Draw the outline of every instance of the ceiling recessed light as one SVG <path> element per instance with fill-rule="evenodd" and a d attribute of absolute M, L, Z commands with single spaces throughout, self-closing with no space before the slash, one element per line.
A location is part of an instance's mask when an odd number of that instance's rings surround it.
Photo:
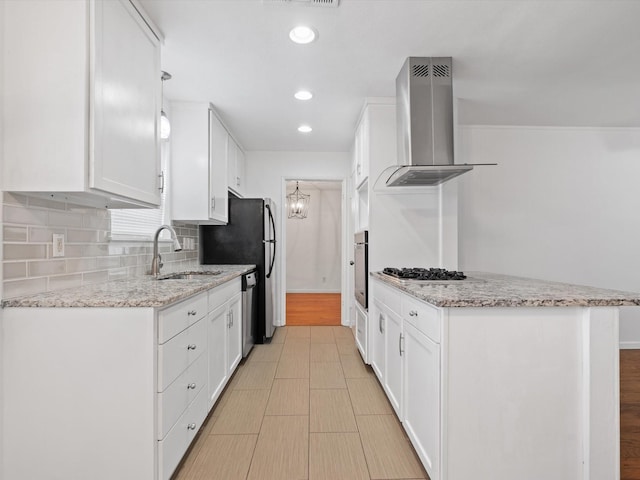
<path fill-rule="evenodd" d="M 310 92 L 305 90 L 300 90 L 294 94 L 294 97 L 299 100 L 310 100 L 313 96 L 314 95 Z"/>
<path fill-rule="evenodd" d="M 312 42 L 316 39 L 317 35 L 316 31 L 310 27 L 304 26 L 297 26 L 292 29 L 289 34 L 290 39 L 294 42 L 300 44 L 307 44 Z"/>
<path fill-rule="evenodd" d="M 306 125 L 302 125 L 298 127 L 298 131 L 302 133 L 309 133 L 313 130 L 312 129 L 310 126 Z"/>

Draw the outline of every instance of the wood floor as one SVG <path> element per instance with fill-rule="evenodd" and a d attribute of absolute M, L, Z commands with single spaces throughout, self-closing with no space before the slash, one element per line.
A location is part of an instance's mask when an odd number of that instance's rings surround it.
<path fill-rule="evenodd" d="M 271 344 L 255 346 L 247 360 L 241 364 L 199 434 L 179 471 L 174 476 L 175 480 L 272 480 L 303 479 L 316 480 L 423 479 L 428 478 L 372 370 L 363 363 L 356 349 L 351 330 L 345 327 L 317 326 L 289 326 L 278 328 Z"/>
<path fill-rule="evenodd" d="M 621 459 L 621 480 L 640 480 L 640 350 L 620 350 L 620 411 L 621 433 L 620 439 L 621 445 L 620 451 Z"/>
<path fill-rule="evenodd" d="M 286 293 L 286 324 L 290 326 L 311 325 L 322 325 L 339 326 L 341 323 L 341 294 L 337 293 Z"/>

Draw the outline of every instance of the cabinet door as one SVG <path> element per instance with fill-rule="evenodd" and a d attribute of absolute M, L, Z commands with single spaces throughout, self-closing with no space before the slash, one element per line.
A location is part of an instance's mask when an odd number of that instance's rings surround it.
<path fill-rule="evenodd" d="M 440 382 L 441 377 L 440 368 L 440 346 L 405 321 L 404 326 L 404 380 L 403 401 L 404 427 L 412 443 L 431 479 L 436 480 L 440 479 Z"/>
<path fill-rule="evenodd" d="M 242 357 L 242 315 L 241 294 L 239 294 L 230 300 L 228 310 L 229 319 L 228 330 L 228 368 L 229 376 L 235 370 Z"/>
<path fill-rule="evenodd" d="M 359 350 L 365 363 L 369 363 L 367 355 L 367 346 L 368 348 L 367 339 L 367 312 L 365 312 L 357 301 L 355 303 L 356 326 L 356 330 L 355 334 L 356 344 Z"/>
<path fill-rule="evenodd" d="M 384 388 L 390 401 L 400 420 L 402 421 L 401 401 L 402 389 L 403 340 L 402 333 L 402 319 L 397 315 L 388 311 L 386 315 L 385 346 Z"/>
<path fill-rule="evenodd" d="M 370 343 L 371 349 L 369 357 L 373 369 L 381 383 L 384 383 L 385 341 L 385 331 L 387 321 L 383 306 L 377 301 L 373 301 L 373 308 L 369 310 L 370 324 L 370 333 L 371 339 Z"/>
<path fill-rule="evenodd" d="M 245 173 L 245 163 L 246 161 L 244 152 L 239 148 L 238 148 L 236 160 L 236 169 L 235 188 L 238 193 L 243 194 L 245 193 L 244 189 Z"/>
<path fill-rule="evenodd" d="M 210 184 L 209 199 L 209 218 L 225 225 L 228 221 L 228 209 L 227 174 L 228 164 L 227 160 L 228 150 L 228 143 L 230 139 L 226 130 L 211 108 L 209 112 L 210 143 L 209 147 L 210 157 L 210 173 L 209 180 Z"/>
<path fill-rule="evenodd" d="M 172 126 L 170 143 L 171 149 L 171 173 L 169 177 L 171 189 L 172 215 L 174 220 L 193 222 L 208 221 L 210 217 L 210 162 L 211 154 L 209 150 L 210 128 L 209 122 L 210 108 L 209 103 L 201 102 L 171 102 L 170 118 Z"/>
<path fill-rule="evenodd" d="M 208 382 L 209 404 L 210 408 L 215 403 L 225 384 L 227 379 L 227 341 L 228 319 L 228 310 L 226 304 L 209 313 L 208 318 Z"/>
<path fill-rule="evenodd" d="M 236 179 L 237 165 L 238 153 L 239 149 L 233 138 L 229 135 L 227 146 L 227 178 L 228 188 L 235 190 L 236 186 Z"/>
<path fill-rule="evenodd" d="M 93 121 L 90 148 L 89 187 L 156 205 L 160 205 L 160 192 L 159 187 L 160 161 L 159 119 L 161 106 L 160 47 L 158 40 L 128 0 L 104 2 L 90 2 L 94 9 L 94 84 L 89 86 L 93 88 Z"/>

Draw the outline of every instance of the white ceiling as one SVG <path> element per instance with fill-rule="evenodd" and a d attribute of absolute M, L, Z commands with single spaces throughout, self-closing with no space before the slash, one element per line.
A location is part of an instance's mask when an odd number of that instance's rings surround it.
<path fill-rule="evenodd" d="M 458 100 L 458 122 L 465 124 L 567 126 L 640 126 L 640 0 L 538 0 L 341 0 L 339 8 L 305 6 L 295 2 L 251 0 L 140 0 L 166 37 L 161 65 L 174 77 L 163 86 L 168 99 L 212 102 L 245 150 L 300 151 L 350 151 L 358 115 L 366 97 L 395 96 L 395 77 L 407 56 L 453 56 L 454 95 Z M 288 31 L 298 23 L 310 24 L 319 31 L 319 39 L 311 45 L 294 45 L 288 38 Z M 315 92 L 314 100 L 304 103 L 293 99 L 293 92 L 303 87 Z M 311 134 L 303 135 L 295 129 L 304 122 L 315 128 Z"/>

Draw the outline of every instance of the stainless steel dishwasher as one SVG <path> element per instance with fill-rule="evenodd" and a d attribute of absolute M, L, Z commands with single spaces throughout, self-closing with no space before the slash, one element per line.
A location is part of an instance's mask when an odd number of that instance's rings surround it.
<path fill-rule="evenodd" d="M 242 354 L 243 358 L 248 355 L 254 344 L 254 336 L 257 323 L 257 297 L 256 293 L 257 277 L 255 271 L 243 275 L 242 280 L 242 335 L 243 341 Z"/>

